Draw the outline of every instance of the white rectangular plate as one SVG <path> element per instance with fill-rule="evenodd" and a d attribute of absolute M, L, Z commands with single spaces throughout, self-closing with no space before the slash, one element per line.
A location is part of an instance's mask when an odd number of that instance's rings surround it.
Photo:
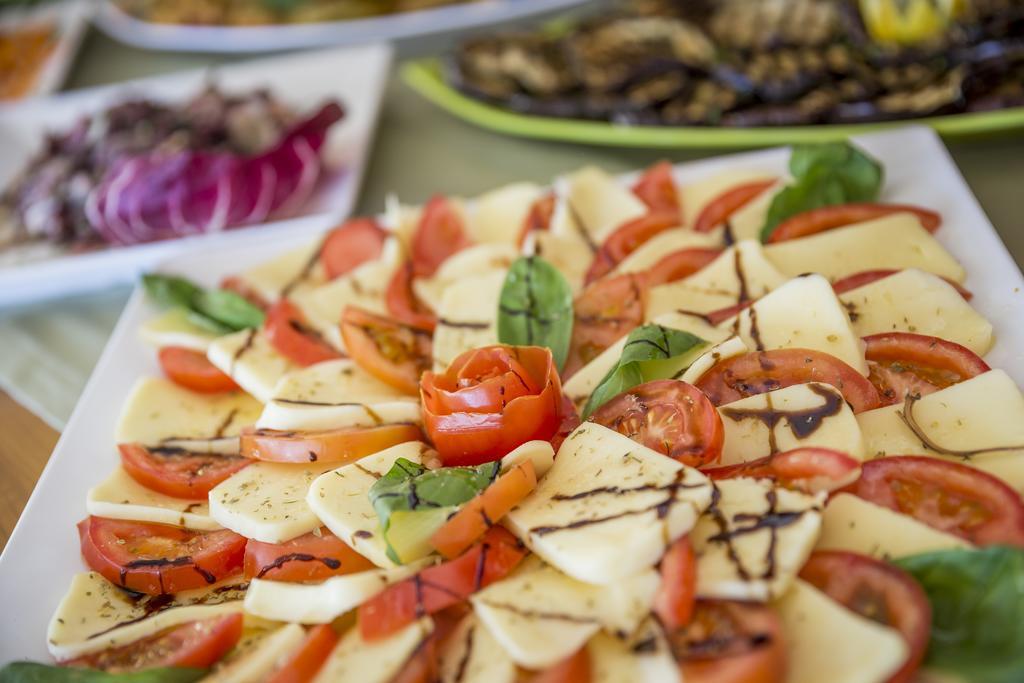
<path fill-rule="evenodd" d="M 106 477 L 118 460 L 113 435 L 121 404 L 138 377 L 159 372 L 154 353 L 137 339 L 137 328 L 155 312 L 138 290 L 132 296 L 0 560 L 0 605 L 17 618 L 0 620 L 0 663 L 24 657 L 48 661 L 45 639 L 47 622 L 74 574 L 84 570 L 74 525 L 85 516 L 86 490 Z M 968 270 L 967 287 L 976 294 L 971 303 L 996 326 L 997 344 L 986 360 L 1008 371 L 1019 384 L 1024 383 L 1024 279 L 936 135 L 927 128 L 908 128 L 859 138 L 857 142 L 886 165 L 886 201 L 915 203 L 939 211 L 945 220 L 937 236 Z M 275 236 L 258 235 L 233 249 L 229 257 L 209 251 L 182 256 L 164 264 L 162 269 L 212 284 L 221 277 L 279 253 L 289 245 Z M 684 183 L 726 168 L 755 167 L 783 174 L 789 154 L 785 149 L 774 149 L 679 165 L 676 178 Z"/>
<path fill-rule="evenodd" d="M 184 102 L 212 79 L 227 90 L 237 92 L 265 87 L 300 114 L 309 113 L 331 98 L 341 101 L 347 115 L 331 128 L 322 151 L 326 169 L 312 197 L 300 210 L 303 215 L 329 214 L 336 220 L 347 216 L 353 208 L 362 179 L 391 62 L 392 48 L 381 43 L 356 47 L 297 54 L 110 85 L 29 101 L 0 109 L 0 187 L 6 186 L 42 144 L 47 131 L 65 131 L 83 116 L 129 98 L 142 96 L 162 101 Z M 293 225 L 277 222 L 225 232 L 127 247 L 115 247 L 85 254 L 55 256 L 17 265 L 6 261 L 11 255 L 0 251 L 0 307 L 107 287 L 134 280 L 140 272 L 176 252 L 196 246 L 225 253 L 260 231 L 283 233 L 294 229 Z"/>

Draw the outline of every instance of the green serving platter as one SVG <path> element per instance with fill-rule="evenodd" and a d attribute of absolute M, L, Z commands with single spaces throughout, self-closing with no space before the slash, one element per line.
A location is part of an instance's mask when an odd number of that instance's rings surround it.
<path fill-rule="evenodd" d="M 841 140 L 856 135 L 888 129 L 911 123 L 929 125 L 946 139 L 992 136 L 1024 130 L 1024 106 L 994 111 L 940 116 L 888 122 L 840 125 L 823 125 L 737 128 L 706 127 L 628 126 L 605 122 L 535 116 L 516 113 L 473 99 L 446 84 L 438 59 L 427 59 L 404 63 L 401 71 L 404 81 L 418 93 L 455 116 L 484 128 L 515 136 L 607 146 L 659 148 L 746 148 Z"/>

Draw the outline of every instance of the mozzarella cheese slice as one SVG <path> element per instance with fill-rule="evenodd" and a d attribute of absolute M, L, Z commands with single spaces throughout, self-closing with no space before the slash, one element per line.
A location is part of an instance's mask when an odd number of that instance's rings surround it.
<path fill-rule="evenodd" d="M 695 360 L 683 373 L 679 378 L 686 383 L 694 384 L 713 367 L 722 361 L 749 353 L 750 349 L 740 337 L 731 337 L 722 342 L 713 346 Z"/>
<path fill-rule="evenodd" d="M 442 371 L 456 358 L 465 351 L 498 343 L 496 324 L 497 325 L 498 302 L 506 275 L 505 270 L 496 270 L 487 274 L 459 279 L 446 288 L 438 311 L 438 319 L 433 340 L 433 349 L 435 370 Z"/>
<path fill-rule="evenodd" d="M 269 675 L 279 669 L 299 647 L 305 639 L 305 630 L 297 624 L 287 624 L 270 632 L 266 632 L 244 644 L 240 643 L 228 657 L 214 669 L 212 673 L 202 679 L 202 683 L 258 683 L 267 679 Z"/>
<path fill-rule="evenodd" d="M 917 268 L 960 282 L 966 277 L 964 269 L 921 224 L 918 218 L 910 213 L 898 213 L 801 238 L 771 244 L 765 248 L 765 256 L 782 272 L 791 277 L 814 271 L 833 280 L 866 270 Z"/>
<path fill-rule="evenodd" d="M 650 290 L 647 311 L 648 319 L 673 311 L 690 312 L 704 314 L 731 306 L 747 300 L 760 298 L 786 281 L 786 277 L 773 266 L 764 256 L 764 249 L 758 241 L 744 240 L 724 250 L 720 256 L 701 270 L 684 279 L 654 287 Z"/>
<path fill-rule="evenodd" d="M 839 297 L 848 310 L 855 332 L 861 336 L 896 331 L 910 332 L 934 336 L 961 344 L 980 355 L 987 353 L 994 343 L 992 324 L 974 310 L 951 285 L 935 275 L 919 270 L 909 269 L 847 292 Z"/>
<path fill-rule="evenodd" d="M 595 586 L 575 580 L 532 557 L 512 576 L 493 584 L 471 597 L 476 616 L 516 663 L 527 668 L 544 668 L 564 659 L 579 649 L 600 629 L 632 633 L 648 615 L 660 580 L 656 571 L 649 569 L 628 577 L 608 586 Z"/>
<path fill-rule="evenodd" d="M 382 567 L 393 567 L 395 563 L 387 557 L 385 544 L 379 533 L 379 520 L 369 500 L 368 493 L 373 484 L 390 469 L 398 458 L 404 458 L 419 464 L 428 447 L 420 442 L 407 442 L 366 457 L 320 476 L 310 487 L 306 499 L 309 506 L 315 514 L 332 532 L 376 565 Z"/>
<path fill-rule="evenodd" d="M 554 464 L 554 450 L 549 442 L 540 440 L 533 440 L 522 444 L 509 453 L 500 460 L 501 472 L 506 472 L 519 464 L 528 460 L 532 463 L 537 480 L 544 476 Z"/>
<path fill-rule="evenodd" d="M 838 390 L 830 385 L 817 383 L 795 385 L 766 393 L 747 397 L 719 407 L 725 432 L 723 451 L 719 465 L 732 465 L 801 447 L 816 446 L 842 451 L 859 460 L 865 458 L 865 447 L 858 421 Z"/>
<path fill-rule="evenodd" d="M 248 329 L 220 337 L 208 346 L 207 358 L 216 368 L 233 379 L 235 383 L 260 402 L 265 403 L 273 396 L 276 385 L 287 374 L 301 367 L 279 352 L 262 332 L 254 329 Z"/>
<path fill-rule="evenodd" d="M 733 241 L 744 240 L 748 239 L 761 241 L 761 232 L 764 226 L 769 209 L 775 197 L 786 185 L 785 181 L 779 181 L 733 213 L 728 219 L 727 224 L 728 233 Z"/>
<path fill-rule="evenodd" d="M 219 335 L 193 323 L 189 319 L 187 310 L 180 307 L 174 307 L 155 317 L 150 319 L 140 327 L 139 333 L 142 340 L 146 343 L 158 348 L 169 346 L 181 347 L 205 353 L 208 347 Z"/>
<path fill-rule="evenodd" d="M 119 464 L 107 479 L 89 490 L 86 501 L 87 514 L 106 518 L 166 524 L 201 530 L 219 530 L 222 526 L 210 516 L 207 500 L 190 500 L 168 496 L 148 488 L 135 481 Z"/>
<path fill-rule="evenodd" d="M 802 348 L 820 351 L 832 355 L 867 377 L 868 369 L 864 354 L 864 344 L 851 325 L 850 317 L 826 279 L 817 274 L 792 279 L 757 301 L 749 308 L 740 312 L 733 321 L 726 321 L 722 326 L 736 331 L 749 348 L 760 350 L 788 348 Z"/>
<path fill-rule="evenodd" d="M 412 286 L 417 297 L 434 311 L 440 310 L 445 290 L 463 278 L 485 275 L 496 270 L 506 271 L 519 256 L 518 249 L 510 244 L 477 244 L 457 252 L 445 260 L 431 278 L 415 278 Z"/>
<path fill-rule="evenodd" d="M 628 334 L 609 347 L 570 377 L 563 385 L 563 392 L 581 409 L 590 395 L 609 371 L 617 364 L 624 348 Z M 669 328 L 689 332 L 711 343 L 721 342 L 729 336 L 729 331 L 712 326 L 701 316 L 675 312 L 670 312 L 658 317 L 650 322 Z"/>
<path fill-rule="evenodd" d="M 407 249 L 410 245 L 421 216 L 422 210 L 420 206 L 403 205 L 395 193 L 388 193 L 385 198 L 385 209 L 381 224 L 392 233 Z M 454 202 L 457 209 L 461 215 L 462 209 L 461 201 L 454 198 L 449 198 L 449 202 Z"/>
<path fill-rule="evenodd" d="M 163 444 L 170 441 L 189 440 L 203 441 L 238 435 L 243 427 L 255 423 L 261 409 L 260 403 L 242 392 L 231 392 L 220 394 L 203 394 L 190 391 L 162 378 L 142 378 L 135 385 L 122 410 L 115 433 L 116 443 L 139 443 L 151 446 Z"/>
<path fill-rule="evenodd" d="M 422 567 L 423 562 L 390 569 L 376 569 L 331 577 L 320 583 L 294 583 L 252 578 L 245 599 L 245 608 L 248 613 L 268 619 L 306 624 L 317 624 L 328 623 L 372 598 L 390 584 L 409 577 Z"/>
<path fill-rule="evenodd" d="M 461 620 L 451 634 L 444 642 L 440 657 L 439 673 L 441 683 L 515 683 L 517 679 L 517 671 L 515 663 L 498 642 L 472 613 Z"/>
<path fill-rule="evenodd" d="M 281 378 L 265 406 L 256 426 L 265 429 L 290 430 L 317 430 L 350 427 L 368 427 L 388 423 L 409 422 L 420 423 L 421 417 L 418 398 L 404 394 L 375 378 L 350 359 L 339 359 L 320 363 L 290 373 Z"/>
<path fill-rule="evenodd" d="M 744 184 L 774 179 L 777 175 L 756 169 L 731 169 L 727 171 L 720 172 L 695 182 L 682 184 L 680 191 L 680 202 L 684 215 L 684 225 L 688 228 L 692 228 L 698 217 L 707 205 L 725 192 Z"/>
<path fill-rule="evenodd" d="M 525 181 L 504 186 L 476 197 L 468 211 L 467 231 L 472 241 L 478 244 L 503 244 L 515 247 L 523 226 L 535 201 L 541 196 L 542 187 Z"/>
<path fill-rule="evenodd" d="M 550 263 L 563 275 L 574 294 L 582 289 L 586 273 L 599 246 L 577 223 L 565 201 L 561 200 L 556 202 L 552 215 L 550 229 L 546 231 L 533 231 L 529 233 L 523 247 L 523 253 L 542 257 Z"/>
<path fill-rule="evenodd" d="M 317 286 L 326 280 L 326 274 L 318 258 L 322 241 L 318 239 L 304 246 L 291 250 L 279 256 L 240 273 L 237 277 L 242 283 L 268 302 L 273 302 L 280 298 L 287 288 L 289 294 L 297 294 L 309 288 Z"/>
<path fill-rule="evenodd" d="M 388 683 L 403 667 L 410 658 L 433 632 L 433 621 L 428 617 L 414 622 L 394 634 L 378 640 L 368 641 L 362 639 L 358 625 L 349 629 L 328 657 L 314 679 L 314 683 L 335 683 L 339 681 L 357 681 L 361 683 Z"/>
<path fill-rule="evenodd" d="M 239 577 L 207 588 L 179 593 L 166 603 L 162 597 L 142 596 L 121 589 L 94 571 L 75 575 L 67 592 L 56 609 L 48 627 L 47 640 L 50 652 L 59 661 L 126 644 L 185 622 L 241 611 L 246 586 Z"/>
<path fill-rule="evenodd" d="M 679 250 L 694 248 L 714 248 L 722 246 L 721 231 L 701 233 L 685 229 L 671 229 L 660 233 L 645 242 L 637 249 L 622 260 L 615 269 L 614 273 L 644 272 L 648 270 L 666 256 Z"/>
<path fill-rule="evenodd" d="M 210 515 L 223 526 L 249 538 L 268 543 L 280 543 L 312 531 L 320 526 L 320 521 L 306 502 L 306 495 L 312 482 L 322 473 L 335 467 L 331 465 L 255 462 L 214 487 L 209 494 Z"/>
<path fill-rule="evenodd" d="M 825 509 L 822 520 L 822 529 L 816 548 L 822 550 L 842 550 L 855 552 L 881 559 L 893 559 L 931 551 L 972 547 L 969 543 L 957 537 L 932 528 L 911 517 L 869 502 L 848 493 L 840 493 L 832 496 Z"/>
<path fill-rule="evenodd" d="M 600 244 L 617 228 L 628 222 L 644 216 L 648 211 L 647 206 L 629 189 L 601 169 L 594 167 L 585 167 L 564 178 L 565 199 L 577 222 L 587 232 L 594 243 Z"/>
<path fill-rule="evenodd" d="M 821 510 L 825 500 L 825 493 L 812 496 L 776 487 L 768 480 L 740 478 L 716 482 L 717 494 L 710 509 L 705 512 L 690 536 L 697 559 L 697 593 L 699 597 L 712 598 L 765 601 L 781 595 L 787 590 L 814 547 L 821 524 Z"/>
<path fill-rule="evenodd" d="M 883 683 L 902 666 L 909 654 L 908 647 L 898 631 L 862 617 L 838 603 L 806 582 L 797 580 L 786 594 L 775 604 L 782 622 L 787 652 L 786 683 Z"/>
<path fill-rule="evenodd" d="M 544 560 L 577 580 L 605 586 L 655 565 L 669 544 L 692 528 L 698 514 L 711 503 L 711 484 L 704 475 L 641 445 L 619 433 L 595 423 L 584 423 L 565 440 L 558 452 L 555 463 L 533 493 L 506 517 L 506 525 Z"/>
<path fill-rule="evenodd" d="M 630 636 L 624 638 L 599 632 L 586 644 L 591 667 L 590 683 L 683 683 L 680 671 L 661 627 L 652 619 L 648 619 Z"/>

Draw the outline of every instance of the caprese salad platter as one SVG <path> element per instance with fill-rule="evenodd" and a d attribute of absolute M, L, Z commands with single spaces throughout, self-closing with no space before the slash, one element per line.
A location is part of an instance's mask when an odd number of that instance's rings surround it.
<path fill-rule="evenodd" d="M 624 179 L 587 167 L 544 186 L 518 182 L 470 200 L 436 195 L 420 207 L 391 200 L 381 216 L 351 219 L 312 242 L 285 249 L 270 241 L 231 256 L 195 255 L 144 279 L 0 565 L 0 590 L 10 613 L 0 647 L 6 666 L 0 681 L 240 681 L 475 682 L 906 683 L 929 680 L 1018 681 L 1024 677 L 1024 397 L 1019 388 L 1019 275 L 931 132 L 911 129 L 840 143 L 761 152 L 675 168 L 664 162 Z"/>

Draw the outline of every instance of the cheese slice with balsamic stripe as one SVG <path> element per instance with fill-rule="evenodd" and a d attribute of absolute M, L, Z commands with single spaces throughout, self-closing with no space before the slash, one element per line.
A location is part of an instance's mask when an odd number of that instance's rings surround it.
<path fill-rule="evenodd" d="M 661 627 L 654 619 L 648 619 L 633 633 L 624 636 L 599 632 L 588 642 L 587 647 L 591 670 L 590 683 L 683 683 L 680 670 Z"/>
<path fill-rule="evenodd" d="M 321 239 L 316 239 L 303 246 L 296 248 L 242 272 L 237 277 L 241 283 L 268 302 L 277 301 L 284 293 L 297 294 L 326 282 L 326 274 L 318 257 L 320 250 Z"/>
<path fill-rule="evenodd" d="M 534 203 L 542 195 L 543 189 L 534 183 L 518 182 L 506 185 L 477 196 L 467 208 L 466 227 L 468 235 L 473 242 L 479 244 L 503 244 L 515 247 L 526 220 Z"/>
<path fill-rule="evenodd" d="M 434 628 L 432 620 L 427 616 L 410 624 L 398 632 L 377 640 L 367 641 L 362 638 L 358 624 L 349 629 L 329 655 L 314 679 L 313 683 L 336 683 L 340 681 L 357 681 L 361 683 L 388 683 L 401 671 L 405 664 L 431 634 Z"/>
<path fill-rule="evenodd" d="M 517 679 L 517 669 L 515 663 L 502 646 L 480 622 L 475 615 L 471 613 L 462 619 L 442 645 L 442 649 L 440 653 L 439 672 L 441 683 L 515 683 Z"/>
<path fill-rule="evenodd" d="M 434 371 L 442 372 L 453 360 L 466 351 L 498 343 L 497 330 L 498 300 L 505 281 L 506 270 L 495 270 L 486 274 L 459 279 L 446 288 L 438 310 L 438 319 L 433 339 Z"/>
<path fill-rule="evenodd" d="M 148 488 L 135 481 L 119 464 L 107 479 L 89 490 L 86 500 L 86 509 L 89 515 L 106 518 L 174 525 L 197 530 L 216 530 L 223 527 L 210 515 L 207 499 L 191 500 L 168 496 Z"/>
<path fill-rule="evenodd" d="M 648 213 L 648 207 L 630 190 L 604 171 L 596 167 L 588 166 L 573 173 L 557 183 L 564 188 L 563 196 L 577 223 L 589 234 L 591 241 L 600 246 L 614 230 L 626 223 L 641 217 Z"/>
<path fill-rule="evenodd" d="M 245 634 L 239 643 L 213 670 L 210 674 L 202 679 L 202 683 L 249 683 L 266 680 L 271 674 L 280 669 L 302 644 L 306 635 L 305 630 L 297 624 L 288 624 L 269 630 L 264 629 L 254 637 L 246 638 Z"/>
<path fill-rule="evenodd" d="M 211 343 L 207 350 L 207 359 L 220 371 L 232 378 L 236 384 L 260 403 L 266 403 L 273 395 L 275 387 L 284 376 L 301 367 L 277 350 L 262 331 L 254 329 L 247 329 L 223 336 Z"/>

